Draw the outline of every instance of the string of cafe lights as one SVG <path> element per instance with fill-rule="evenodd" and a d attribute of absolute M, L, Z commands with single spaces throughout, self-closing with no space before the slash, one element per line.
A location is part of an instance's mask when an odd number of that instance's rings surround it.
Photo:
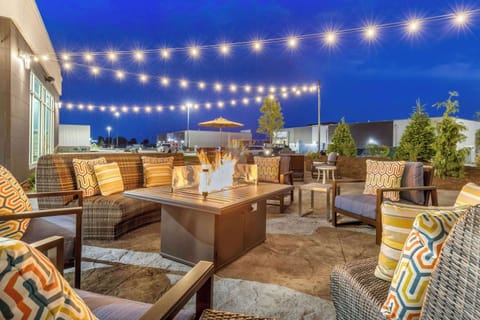
<path fill-rule="evenodd" d="M 229 56 L 235 47 L 248 47 L 256 53 L 260 53 L 265 46 L 271 44 L 282 44 L 291 49 L 297 48 L 302 40 L 321 39 L 325 45 L 332 46 L 337 44 L 342 36 L 350 34 L 360 34 L 365 41 L 373 41 L 378 39 L 381 30 L 395 28 L 402 28 L 408 35 L 412 36 L 419 33 L 429 22 L 440 21 L 450 21 L 450 23 L 459 28 L 468 26 L 474 16 L 480 14 L 480 9 L 471 9 L 469 10 L 460 10 L 446 14 L 426 17 L 414 17 L 404 21 L 400 21 L 381 24 L 376 24 L 372 23 L 361 27 L 357 27 L 346 29 L 333 29 L 322 32 L 263 39 L 256 39 L 247 41 L 231 42 L 225 42 L 216 44 L 198 45 L 193 45 L 181 47 L 164 47 L 156 49 L 150 49 L 116 50 L 75 52 L 75 51 L 61 53 L 59 59 L 66 70 L 73 67 L 72 61 L 76 58 L 80 58 L 89 64 L 93 64 L 97 57 L 102 57 L 111 63 L 115 63 L 119 61 L 121 56 L 131 56 L 135 62 L 146 62 L 148 55 L 153 54 L 165 61 L 171 59 L 176 52 L 181 52 L 186 53 L 191 59 L 197 59 L 201 57 L 202 51 L 210 49 L 216 50 L 222 56 Z M 53 52 L 30 56 L 33 61 L 48 60 L 57 60 L 57 55 Z"/>
<path fill-rule="evenodd" d="M 193 103 L 186 103 L 178 105 L 170 104 L 171 105 L 160 104 L 152 106 L 152 105 L 141 106 L 135 105 L 130 106 L 126 105 L 99 105 L 79 103 L 66 103 L 64 102 L 60 103 L 59 108 L 68 110 L 93 111 L 109 112 L 118 117 L 122 113 L 130 113 L 128 112 L 139 113 L 143 112 L 147 113 L 169 111 L 174 112 L 179 111 L 187 111 L 188 108 L 197 110 L 203 107 L 208 110 L 216 107 L 221 109 L 227 106 L 231 106 L 234 107 L 238 105 L 248 106 L 252 103 L 261 103 L 265 98 L 272 99 L 281 98 L 286 99 L 292 96 L 300 96 L 303 89 L 308 90 L 306 86 L 307 89 L 303 88 L 292 92 L 285 91 L 276 96 L 272 94 L 265 96 L 245 97 L 240 99 L 220 100 L 215 102 Z"/>
<path fill-rule="evenodd" d="M 121 81 L 125 80 L 128 76 L 133 77 L 143 84 L 146 84 L 150 82 L 158 82 L 159 85 L 163 87 L 169 87 L 175 84 L 182 89 L 187 89 L 191 87 L 197 88 L 199 90 L 211 89 L 215 92 L 221 92 L 228 91 L 232 93 L 236 93 L 242 91 L 246 93 L 256 92 L 260 94 L 267 92 L 272 93 L 279 91 L 286 92 L 289 87 L 291 91 L 316 92 L 316 84 L 302 85 L 296 84 L 287 86 L 269 85 L 268 86 L 260 85 L 255 86 L 248 84 L 243 84 L 215 82 L 194 81 L 184 78 L 174 78 L 163 75 L 161 76 L 144 73 L 138 73 L 104 67 L 94 66 L 77 63 L 69 63 L 69 71 L 75 65 L 90 69 L 89 70 L 90 74 L 97 77 L 106 72 L 111 72 L 117 80 Z M 308 88 L 308 90 L 302 89 L 306 87 Z"/>

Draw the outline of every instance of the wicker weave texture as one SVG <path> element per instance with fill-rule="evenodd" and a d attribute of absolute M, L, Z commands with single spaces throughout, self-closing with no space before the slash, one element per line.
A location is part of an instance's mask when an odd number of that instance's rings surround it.
<path fill-rule="evenodd" d="M 224 320 L 228 319 L 235 320 L 274 320 L 274 318 L 264 318 L 247 315 L 228 312 L 209 309 L 206 309 L 202 314 L 200 318 L 200 320 Z"/>
<path fill-rule="evenodd" d="M 341 265 L 336 265 L 331 274 L 331 292 L 333 301 L 336 311 L 336 320 L 362 320 L 385 319 L 379 311 L 386 298 L 390 286 L 389 282 L 379 279 L 374 276 L 374 270 L 377 264 L 377 257 L 354 261 Z"/>
<path fill-rule="evenodd" d="M 480 319 L 480 207 L 473 208 L 462 217 L 456 224 L 445 243 L 442 249 L 441 255 L 428 287 L 426 297 L 422 309 L 422 314 L 421 318 L 426 320 L 451 319 Z"/>

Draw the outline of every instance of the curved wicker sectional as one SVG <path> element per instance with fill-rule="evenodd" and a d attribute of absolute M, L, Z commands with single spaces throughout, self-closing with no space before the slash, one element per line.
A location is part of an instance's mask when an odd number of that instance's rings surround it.
<path fill-rule="evenodd" d="M 122 193 L 106 196 L 98 195 L 84 198 L 83 209 L 83 239 L 115 239 L 129 231 L 147 224 L 160 221 L 160 205 L 153 203 L 124 197 Z M 121 172 L 125 190 L 135 189 L 143 187 L 143 170 L 141 156 L 163 157 L 174 156 L 174 165 L 184 165 L 183 154 L 147 153 L 100 153 L 76 153 L 52 154 L 43 156 L 38 160 L 36 172 L 36 187 L 38 192 L 73 190 L 77 189 L 72 161 L 73 158 L 84 159 L 91 159 L 105 156 L 107 162 L 117 162 Z M 39 199 L 40 209 L 61 207 L 74 202 L 72 197 L 55 197 L 46 199 Z"/>

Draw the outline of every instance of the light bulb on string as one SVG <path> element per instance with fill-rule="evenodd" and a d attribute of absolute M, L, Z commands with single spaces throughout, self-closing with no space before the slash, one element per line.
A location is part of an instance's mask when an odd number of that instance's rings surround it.
<path fill-rule="evenodd" d="M 237 86 L 235 84 L 231 84 L 230 87 L 230 91 L 232 92 L 236 92 L 237 90 Z"/>
<path fill-rule="evenodd" d="M 297 48 L 298 44 L 299 41 L 297 37 L 293 36 L 290 36 L 287 40 L 288 47 L 292 49 L 293 49 Z"/>
<path fill-rule="evenodd" d="M 210 109 L 211 107 L 211 103 L 208 102 L 206 103 L 205 104 L 206 109 Z"/>
<path fill-rule="evenodd" d="M 92 54 L 88 52 L 86 52 L 83 57 L 85 61 L 89 62 L 93 62 L 94 58 L 93 54 Z"/>
<path fill-rule="evenodd" d="M 259 93 L 263 93 L 264 91 L 264 87 L 263 86 L 259 86 L 257 89 L 257 90 Z"/>
<path fill-rule="evenodd" d="M 161 77 L 160 80 L 161 85 L 164 86 L 168 86 L 170 82 L 169 78 L 167 77 Z"/>
<path fill-rule="evenodd" d="M 219 108 L 223 108 L 224 104 L 224 102 L 223 101 L 219 101 L 217 104 Z"/>
<path fill-rule="evenodd" d="M 222 91 L 222 85 L 219 83 L 215 83 L 214 86 L 215 91 L 219 91 L 218 92 Z"/>
<path fill-rule="evenodd" d="M 226 43 L 224 43 L 220 45 L 219 49 L 221 54 L 225 56 L 228 55 L 229 55 L 230 51 L 230 45 Z"/>
<path fill-rule="evenodd" d="M 188 87 L 188 81 L 184 79 L 181 79 L 179 83 L 181 88 L 185 88 L 184 89 Z"/>
<path fill-rule="evenodd" d="M 70 62 L 67 62 L 63 63 L 63 68 L 68 71 L 72 70 L 73 68 L 71 63 Z"/>
<path fill-rule="evenodd" d="M 91 71 L 92 75 L 96 76 L 100 74 L 100 69 L 98 67 L 94 66 L 90 68 L 90 73 Z"/>
<path fill-rule="evenodd" d="M 199 57 L 200 55 L 200 48 L 197 46 L 192 46 L 194 47 L 190 47 L 188 51 L 190 56 L 191 57 L 195 59 Z"/>
<path fill-rule="evenodd" d="M 407 30 L 409 34 L 413 34 L 419 32 L 420 30 L 421 25 L 421 21 L 418 19 L 411 19 L 407 24 Z"/>
<path fill-rule="evenodd" d="M 143 83 L 147 83 L 148 81 L 148 76 L 145 74 L 140 74 L 139 77 L 139 81 Z"/>
<path fill-rule="evenodd" d="M 125 72 L 121 70 L 117 70 L 115 73 L 116 78 L 119 80 L 123 80 L 125 77 Z"/>
<path fill-rule="evenodd" d="M 260 40 L 255 40 L 254 42 L 253 40 L 252 47 L 255 52 L 258 52 L 262 50 L 263 46 L 263 42 Z"/>
<path fill-rule="evenodd" d="M 159 105 L 156 106 L 156 111 L 160 112 L 163 111 L 163 106 Z"/>
<path fill-rule="evenodd" d="M 377 27 L 373 25 L 369 25 L 371 26 L 367 26 L 364 31 L 365 38 L 368 40 L 374 40 L 376 38 L 377 34 Z"/>
<path fill-rule="evenodd" d="M 336 32 L 332 31 L 328 32 L 327 32 L 324 37 L 324 40 L 326 44 L 331 45 L 335 44 L 337 39 L 337 35 Z"/>
<path fill-rule="evenodd" d="M 245 85 L 244 88 L 245 92 L 249 93 L 251 90 L 251 86 L 249 85 Z"/>
<path fill-rule="evenodd" d="M 113 62 L 117 61 L 118 57 L 117 53 L 113 51 L 108 51 L 107 54 L 107 58 L 112 62 Z"/>
<path fill-rule="evenodd" d="M 140 62 L 144 61 L 145 57 L 144 52 L 140 50 L 135 50 L 134 53 L 134 59 L 138 62 Z"/>
<path fill-rule="evenodd" d="M 467 12 L 461 11 L 454 13 L 454 24 L 458 26 L 463 26 L 467 24 L 469 18 Z"/>
<path fill-rule="evenodd" d="M 199 82 L 198 84 L 198 88 L 201 90 L 205 89 L 206 85 L 205 82 Z"/>
<path fill-rule="evenodd" d="M 62 60 L 67 61 L 71 60 L 70 59 L 70 55 L 67 53 L 62 53 L 61 56 Z"/>
<path fill-rule="evenodd" d="M 164 48 L 160 50 L 160 54 L 161 58 L 164 58 L 162 59 L 166 60 L 170 58 L 170 50 L 166 48 Z"/>

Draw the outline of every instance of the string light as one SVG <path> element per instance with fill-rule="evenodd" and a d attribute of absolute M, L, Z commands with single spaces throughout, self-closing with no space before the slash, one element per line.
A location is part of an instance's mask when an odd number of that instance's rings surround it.
<path fill-rule="evenodd" d="M 287 42 L 288 46 L 288 47 L 292 48 L 292 49 L 297 47 L 298 45 L 298 38 L 296 37 L 290 36 L 292 37 L 289 37 Z"/>
<path fill-rule="evenodd" d="M 121 70 L 117 70 L 115 74 L 117 79 L 122 80 L 125 78 L 125 73 Z"/>
<path fill-rule="evenodd" d="M 200 47 L 194 46 L 190 48 L 189 49 L 189 55 L 193 58 L 198 58 L 200 54 L 200 49 L 198 48 Z"/>
<path fill-rule="evenodd" d="M 140 82 L 144 83 L 148 82 L 148 76 L 144 74 L 141 74 L 139 77 Z"/>
<path fill-rule="evenodd" d="M 180 87 L 183 88 L 187 88 L 188 86 L 188 81 L 184 79 L 180 80 Z"/>
<path fill-rule="evenodd" d="M 162 50 L 161 48 L 160 54 L 162 58 L 166 60 L 170 58 L 170 51 L 168 49 L 164 48 Z"/>
<path fill-rule="evenodd" d="M 165 77 L 161 77 L 160 81 L 161 85 L 166 86 L 168 86 L 170 82 L 169 78 Z"/>
<path fill-rule="evenodd" d="M 251 90 L 251 86 L 249 85 L 245 85 L 244 88 L 245 92 L 249 93 Z"/>
<path fill-rule="evenodd" d="M 206 85 L 205 82 L 199 82 L 198 85 L 199 89 L 201 90 L 205 89 Z"/>
<path fill-rule="evenodd" d="M 229 54 L 230 52 L 230 48 L 229 44 L 224 43 L 220 45 L 220 53 L 225 56 Z"/>
<path fill-rule="evenodd" d="M 144 56 L 144 52 L 140 50 L 135 50 L 134 53 L 134 59 L 139 62 L 143 61 L 145 57 Z"/>
<path fill-rule="evenodd" d="M 461 26 L 465 25 L 468 21 L 468 13 L 466 12 L 456 12 L 454 16 L 454 24 Z"/>
<path fill-rule="evenodd" d="M 117 53 L 113 51 L 109 51 L 108 53 L 107 51 L 107 56 L 109 60 L 113 62 L 117 61 L 118 57 Z"/>
<path fill-rule="evenodd" d="M 96 76 L 97 75 L 99 75 L 100 71 L 100 69 L 98 67 L 94 66 L 95 67 L 91 67 L 91 70 L 90 68 L 92 74 Z"/>
<path fill-rule="evenodd" d="M 230 87 L 230 91 L 232 92 L 236 92 L 237 90 L 237 86 L 235 84 L 231 84 Z"/>
<path fill-rule="evenodd" d="M 63 68 L 68 71 L 72 70 L 72 64 L 70 62 L 66 62 L 63 64 Z"/>
<path fill-rule="evenodd" d="M 218 92 L 222 91 L 222 85 L 219 83 L 215 83 L 214 86 L 215 91 L 219 91 Z"/>
<path fill-rule="evenodd" d="M 421 21 L 417 19 L 413 19 L 409 21 L 407 25 L 407 29 L 408 33 L 412 34 L 417 32 L 420 30 L 421 22 Z"/>
<path fill-rule="evenodd" d="M 365 36 L 367 40 L 372 40 L 376 37 L 377 33 L 377 27 L 375 26 L 367 26 L 365 29 Z"/>
<path fill-rule="evenodd" d="M 324 41 L 329 45 L 333 45 L 336 41 L 337 37 L 336 33 L 332 31 L 328 32 L 327 32 L 324 37 Z"/>
<path fill-rule="evenodd" d="M 252 45 L 254 51 L 258 52 L 262 50 L 263 44 L 261 40 L 255 40 Z"/>
<path fill-rule="evenodd" d="M 69 61 L 70 59 L 70 55 L 67 53 L 63 53 L 61 56 L 64 61 Z"/>
<path fill-rule="evenodd" d="M 140 55 L 144 58 L 144 54 L 159 53 L 162 59 L 169 59 L 172 51 L 187 51 L 191 55 L 195 57 L 199 55 L 201 50 L 212 48 L 220 51 L 222 55 L 231 54 L 231 47 L 244 46 L 251 46 L 253 50 L 257 52 L 262 50 L 264 44 L 286 43 L 289 47 L 293 48 L 297 46 L 301 40 L 308 39 L 312 39 L 322 37 L 326 43 L 330 44 L 334 42 L 338 34 L 365 32 L 365 36 L 369 41 L 376 37 L 378 29 L 397 27 L 406 28 L 406 32 L 410 33 L 417 28 L 410 25 L 409 21 L 398 21 L 377 25 L 373 28 L 353 28 L 338 30 L 334 33 L 314 33 L 292 36 L 271 38 L 271 39 L 243 41 L 229 43 L 209 44 L 203 46 L 150 49 L 143 51 L 137 49 L 129 51 L 121 51 L 121 54 L 132 54 L 136 60 L 141 60 Z M 450 20 L 454 25 L 461 26 L 467 24 L 472 16 L 480 13 L 480 7 L 479 9 L 465 10 L 455 12 L 441 15 L 426 17 L 422 19 L 416 27 L 420 27 L 425 22 Z M 88 62 L 93 62 L 95 55 L 106 55 L 108 59 L 116 61 L 116 52 L 114 58 L 110 55 L 113 51 L 109 50 L 107 51 L 77 53 L 71 52 L 71 57 L 76 56 L 83 56 L 83 59 Z M 50 59 L 55 59 L 55 53 L 49 53 L 46 57 L 50 56 Z M 35 62 L 42 58 L 42 53 L 33 59 Z"/>

